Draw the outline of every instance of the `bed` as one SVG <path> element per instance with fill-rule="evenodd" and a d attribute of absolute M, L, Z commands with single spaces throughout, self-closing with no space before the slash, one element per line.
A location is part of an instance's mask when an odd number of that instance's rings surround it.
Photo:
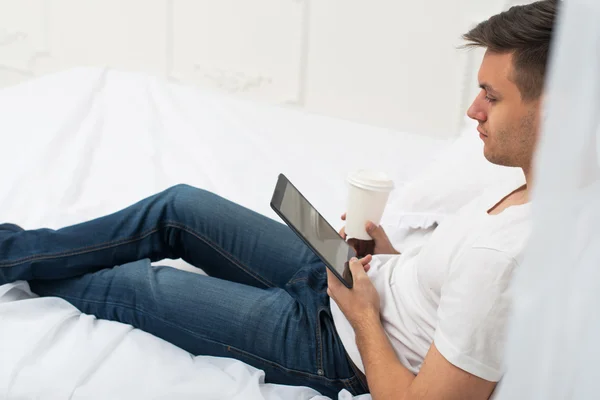
<path fill-rule="evenodd" d="M 3 152 L 0 162 L 0 221 L 16 223 L 26 228 L 50 227 L 55 228 L 101 216 L 180 182 L 208 189 L 276 220 L 268 204 L 279 172 L 285 173 L 335 227 L 341 226 L 340 215 L 344 211 L 347 173 L 360 167 L 386 170 L 398 186 L 389 201 L 393 203 L 408 182 L 449 146 L 451 141 L 378 128 L 306 113 L 294 109 L 247 102 L 216 93 L 166 82 L 146 75 L 99 68 L 80 68 L 49 75 L 0 91 L 0 129 Z M 99 320 L 83 314 L 62 299 L 37 297 L 24 281 L 0 286 L 0 399 L 109 399 L 324 399 L 310 388 L 265 384 L 263 372 L 236 360 L 200 356 L 196 357 L 160 339 L 124 324 Z M 399 216 L 387 211 L 383 221 L 392 232 Z M 159 263 L 199 272 L 178 259 Z M 353 397 L 343 390 L 338 397 L 345 400 Z"/>

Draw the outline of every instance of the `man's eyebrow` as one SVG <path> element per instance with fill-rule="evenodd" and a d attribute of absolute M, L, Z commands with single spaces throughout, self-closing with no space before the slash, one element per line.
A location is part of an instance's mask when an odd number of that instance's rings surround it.
<path fill-rule="evenodd" d="M 486 83 L 482 83 L 478 86 L 482 89 L 489 93 L 492 92 L 490 93 L 498 94 L 498 93 L 490 84 Z"/>

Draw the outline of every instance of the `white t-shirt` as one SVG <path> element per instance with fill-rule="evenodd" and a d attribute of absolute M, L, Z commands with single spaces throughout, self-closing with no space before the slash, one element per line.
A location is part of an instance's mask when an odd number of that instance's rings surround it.
<path fill-rule="evenodd" d="M 524 249 L 531 230 L 530 219 L 530 204 L 509 207 L 497 215 L 490 215 L 486 212 L 508 194 L 511 190 L 486 194 L 468 204 L 455 215 L 444 220 L 423 246 L 409 249 L 401 255 L 374 256 L 368 275 L 379 293 L 381 301 L 381 320 L 386 333 L 401 363 L 416 375 L 432 343 L 450 363 L 474 375 L 489 381 L 499 381 L 502 375 L 503 353 L 506 336 L 506 327 L 511 301 L 508 289 L 513 270 L 521 262 Z M 364 367 L 355 340 L 354 331 L 336 303 L 332 300 L 331 308 L 335 326 L 348 354 L 355 364 L 364 372 Z"/>

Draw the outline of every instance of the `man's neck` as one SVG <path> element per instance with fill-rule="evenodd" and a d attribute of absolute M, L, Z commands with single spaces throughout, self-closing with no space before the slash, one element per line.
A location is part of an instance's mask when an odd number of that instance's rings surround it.
<path fill-rule="evenodd" d="M 516 189 L 498 202 L 498 203 L 486 212 L 491 215 L 495 215 L 499 214 L 509 207 L 528 203 L 530 199 L 531 179 L 532 177 L 530 168 L 522 168 L 523 172 L 525 176 L 526 184 Z"/>

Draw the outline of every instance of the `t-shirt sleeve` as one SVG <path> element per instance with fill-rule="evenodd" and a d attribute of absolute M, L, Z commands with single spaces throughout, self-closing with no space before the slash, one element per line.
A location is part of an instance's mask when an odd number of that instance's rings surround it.
<path fill-rule="evenodd" d="M 504 349 L 507 333 L 507 324 L 511 303 L 509 292 L 511 277 L 517 261 L 502 252 L 496 250 L 480 248 L 472 248 L 464 252 L 450 267 L 450 271 L 447 281 L 443 284 L 438 312 L 438 321 L 434 338 L 434 343 L 441 354 L 451 363 L 459 368 L 483 379 L 495 382 L 499 381 L 502 375 Z"/>

